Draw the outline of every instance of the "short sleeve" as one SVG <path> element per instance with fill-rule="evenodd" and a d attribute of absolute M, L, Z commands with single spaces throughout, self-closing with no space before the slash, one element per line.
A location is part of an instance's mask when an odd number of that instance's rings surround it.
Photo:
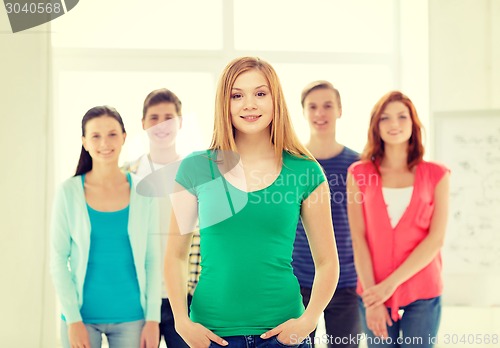
<path fill-rule="evenodd" d="M 187 157 L 182 161 L 176 174 L 175 181 L 180 184 L 183 188 L 187 189 L 191 194 L 196 195 L 194 176 L 195 172 L 196 174 L 195 162 L 193 159 L 194 154 Z"/>
<path fill-rule="evenodd" d="M 429 162 L 429 175 L 433 186 L 436 186 L 444 176 L 445 174 L 450 172 L 450 169 L 448 168 L 444 165 L 440 163 L 434 162 Z"/>
<path fill-rule="evenodd" d="M 214 163 L 208 151 L 198 151 L 189 155 L 181 162 L 176 175 L 175 181 L 192 194 L 197 195 L 200 186 L 214 179 Z"/>
<path fill-rule="evenodd" d="M 307 183 L 303 197 L 303 200 L 307 199 L 312 192 L 322 183 L 326 180 L 326 177 L 323 169 L 317 161 L 306 160 L 309 162 L 306 169 L 307 179 Z"/>
<path fill-rule="evenodd" d="M 360 190 L 363 191 L 368 183 L 373 183 L 373 175 L 377 176 L 377 173 L 372 163 L 364 161 L 357 161 L 350 165 L 348 169 L 348 173 L 350 174 Z"/>
<path fill-rule="evenodd" d="M 356 176 L 357 168 L 357 167 L 359 163 L 359 161 L 352 163 L 348 168 L 348 173 L 352 175 L 351 176 L 355 177 Z"/>

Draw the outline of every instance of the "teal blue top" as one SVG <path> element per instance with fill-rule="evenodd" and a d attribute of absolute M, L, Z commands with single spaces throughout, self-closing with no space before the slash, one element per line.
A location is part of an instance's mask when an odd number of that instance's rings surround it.
<path fill-rule="evenodd" d="M 56 194 L 52 213 L 51 232 L 51 246 L 50 267 L 52 279 L 62 308 L 62 313 L 68 323 L 82 321 L 81 309 L 83 304 L 84 285 L 91 252 L 91 224 L 80 175 L 64 181 Z M 127 225 L 128 238 L 133 257 L 132 261 L 139 290 L 139 299 L 144 319 L 150 321 L 160 321 L 161 298 L 161 257 L 158 212 L 157 202 L 152 198 L 139 195 L 136 191 L 137 178 L 131 174 L 132 188 L 130 194 L 130 200 Z M 119 286 L 114 286 L 115 290 L 120 291 Z"/>
<path fill-rule="evenodd" d="M 276 180 L 266 188 L 251 192 L 242 191 L 232 185 L 222 176 L 210 152 L 196 152 L 183 160 L 176 177 L 177 182 L 197 197 L 200 229 L 201 275 L 191 304 L 191 319 L 205 326 L 220 336 L 247 335 L 259 335 L 289 319 L 298 317 L 304 312 L 298 280 L 293 273 L 291 264 L 294 239 L 302 203 L 325 179 L 322 169 L 316 161 L 296 157 L 284 152 L 282 169 Z"/>
<path fill-rule="evenodd" d="M 117 211 L 109 212 L 97 211 L 87 204 L 91 228 L 89 257 L 83 291 L 83 302 L 80 312 L 85 323 L 116 323 L 134 321 L 143 319 L 144 315 L 140 301 L 140 294 L 128 232 L 129 206 Z M 82 186 L 84 183 L 85 175 L 82 175 Z M 127 173 L 127 178 L 130 183 L 130 175 Z"/>

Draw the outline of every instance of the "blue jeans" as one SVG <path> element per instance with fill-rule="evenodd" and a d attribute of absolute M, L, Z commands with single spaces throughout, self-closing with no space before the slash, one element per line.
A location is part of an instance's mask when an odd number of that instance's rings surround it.
<path fill-rule="evenodd" d="M 184 341 L 180 335 L 176 332 L 174 318 L 169 300 L 167 299 L 162 299 L 161 313 L 160 332 L 160 341 L 161 339 L 162 335 L 168 348 L 188 348 L 188 345 Z M 188 309 L 191 302 L 192 296 L 188 294 Z"/>
<path fill-rule="evenodd" d="M 226 347 L 235 348 L 284 348 L 311 348 L 310 343 L 308 338 L 302 342 L 297 342 L 297 344 L 284 344 L 277 340 L 277 335 L 267 339 L 263 339 L 258 335 L 251 335 L 247 336 L 236 336 L 222 337 L 230 344 Z M 208 348 L 225 347 L 212 342 Z"/>
<path fill-rule="evenodd" d="M 359 299 L 359 306 L 362 318 L 362 322 L 366 337 L 368 348 L 376 347 L 379 348 L 411 348 L 415 347 L 424 348 L 433 348 L 436 341 L 437 343 L 437 335 L 439 327 L 441 314 L 441 297 L 431 298 L 433 299 L 422 300 L 418 300 L 400 308 L 404 311 L 401 319 L 393 323 L 391 327 L 387 327 L 389 336 L 385 341 L 373 335 L 372 331 L 366 326 L 366 321 L 365 310 L 361 299 Z M 388 311 L 390 315 L 390 307 Z"/>
<path fill-rule="evenodd" d="M 100 348 L 102 343 L 102 334 L 105 334 L 109 344 L 109 348 L 136 348 L 140 347 L 140 339 L 145 320 L 139 320 L 137 321 L 109 324 L 84 324 L 88 332 L 91 348 Z M 63 348 L 70 348 L 68 333 L 68 327 L 65 321 L 62 321 L 61 326 L 61 340 Z"/>

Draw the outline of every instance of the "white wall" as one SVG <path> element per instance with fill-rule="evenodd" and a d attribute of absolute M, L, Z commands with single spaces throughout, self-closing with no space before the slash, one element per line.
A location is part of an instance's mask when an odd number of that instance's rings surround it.
<path fill-rule="evenodd" d="M 500 109 L 500 0 L 429 0 L 429 36 L 430 98 L 431 116 L 434 112 L 486 109 Z M 473 333 L 491 331 L 499 327 L 499 310 L 490 307 L 474 308 L 457 307 L 445 309 L 441 334 L 463 332 Z M 453 303 L 453 293 L 468 292 L 478 294 L 477 289 L 498 289 L 499 277 L 494 275 L 445 274 L 445 285 L 444 300 L 451 299 Z M 454 326 L 450 326 L 450 322 L 454 322 Z"/>
<path fill-rule="evenodd" d="M 500 107 L 500 1 L 496 0 L 490 0 L 490 16 L 491 30 L 492 34 L 490 38 L 491 50 L 491 107 L 499 109 Z"/>
<path fill-rule="evenodd" d="M 500 107 L 500 1 L 496 0 L 429 0 L 430 90 L 431 111 L 443 111 L 497 108 Z"/>
<path fill-rule="evenodd" d="M 2 277 L 2 285 L 0 289 L 1 312 L 0 333 L 0 346 L 5 347 L 54 347 L 54 305 L 51 287 L 47 284 L 46 241 L 46 227 L 48 170 L 49 166 L 47 145 L 49 120 L 49 41 L 48 26 L 42 26 L 34 30 L 13 34 L 5 11 L 0 11 L 0 41 L 1 53 L 0 76 L 0 103 L 1 107 L 0 126 L 0 145 L 3 167 L 0 173 L 0 179 L 2 190 L 0 208 L 1 215 L 0 224 L 1 237 L 0 248 L 0 273 Z"/>
<path fill-rule="evenodd" d="M 400 2 L 401 23 L 400 44 L 401 59 L 400 66 L 401 75 L 400 88 L 403 92 L 409 96 L 416 106 L 419 117 L 423 123 L 424 127 L 428 128 L 430 119 L 429 111 L 429 97 L 428 90 L 422 86 L 429 86 L 429 47 L 428 40 L 429 34 L 428 11 L 428 1 L 416 0 L 405 0 Z"/>

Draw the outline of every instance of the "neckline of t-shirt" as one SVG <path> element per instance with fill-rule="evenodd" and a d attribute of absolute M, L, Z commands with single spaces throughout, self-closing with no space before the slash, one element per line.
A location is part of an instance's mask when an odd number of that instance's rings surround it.
<path fill-rule="evenodd" d="M 392 229 L 392 230 L 396 230 L 404 219 L 405 219 L 409 213 L 411 207 L 412 208 L 416 199 L 417 195 L 415 188 L 419 185 L 420 175 L 419 171 L 421 166 L 420 167 L 420 163 L 415 166 L 415 176 L 414 181 L 412 186 L 413 188 L 408 205 L 404 211 L 396 225 L 393 227 L 390 221 L 390 217 L 386 207 L 385 211 L 385 215 L 388 222 Z M 383 192 L 384 187 L 380 185 L 380 193 L 382 197 L 382 201 L 385 207 L 387 206 Z"/>
<path fill-rule="evenodd" d="M 85 173 L 81 175 L 82 188 L 84 192 L 84 198 L 87 208 L 93 212 L 102 214 L 119 213 L 124 212 L 124 211 L 129 209 L 130 205 L 130 202 L 123 208 L 117 210 L 109 211 L 104 211 L 98 210 L 90 206 L 85 198 L 85 190 L 84 185 L 86 173 Z M 130 172 L 126 172 L 125 175 L 130 187 L 130 197 L 132 194 L 132 180 Z"/>
<path fill-rule="evenodd" d="M 342 145 L 343 147 L 341 151 L 337 154 L 333 156 L 325 158 L 314 158 L 319 162 L 323 162 L 329 161 L 333 159 L 337 158 L 344 154 L 344 152 L 346 152 L 347 147 L 344 145 Z"/>
<path fill-rule="evenodd" d="M 95 213 L 104 214 L 115 214 L 122 213 L 130 208 L 130 204 L 127 204 L 127 206 L 123 208 L 116 210 L 110 211 L 106 211 L 98 210 L 92 207 L 86 202 L 86 205 L 89 210 Z"/>
<path fill-rule="evenodd" d="M 248 194 L 253 194 L 269 189 L 273 186 L 275 185 L 278 180 L 283 174 L 285 167 L 285 159 L 289 154 L 285 151 L 283 151 L 281 168 L 279 173 L 278 175 L 271 184 L 263 188 L 257 190 L 251 191 L 245 191 L 235 186 L 229 181 L 226 179 L 219 169 L 217 163 L 213 162 L 217 171 L 217 172 L 226 183 L 236 190 L 243 193 Z"/>
<path fill-rule="evenodd" d="M 148 154 L 144 154 L 143 158 L 143 162 L 146 164 L 148 164 L 150 169 L 155 169 L 152 172 L 159 170 L 165 167 L 174 163 L 179 162 L 182 160 L 182 156 L 179 155 L 176 159 L 170 162 L 166 163 L 158 163 L 153 161 L 150 155 L 150 153 L 146 153 Z M 151 164 L 154 167 L 152 168 L 151 168 Z"/>
<path fill-rule="evenodd" d="M 400 187 L 384 187 L 383 185 L 382 189 L 385 190 L 409 190 L 414 188 L 414 185 L 410 185 L 412 186 Z"/>

